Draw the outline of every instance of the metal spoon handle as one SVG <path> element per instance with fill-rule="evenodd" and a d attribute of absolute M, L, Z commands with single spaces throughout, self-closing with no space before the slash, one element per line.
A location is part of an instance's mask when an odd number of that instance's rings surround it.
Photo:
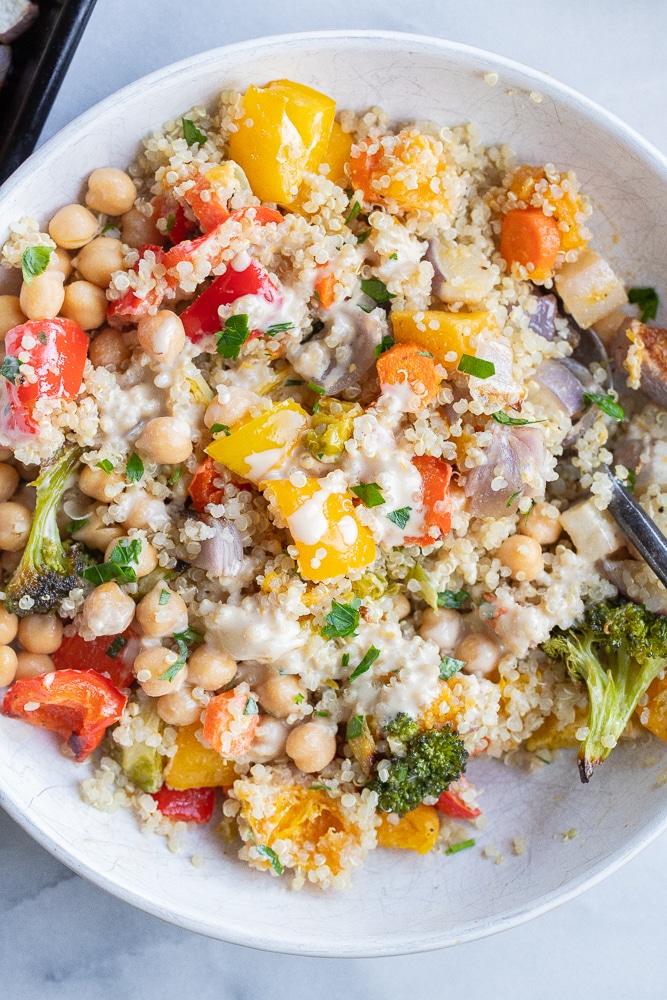
<path fill-rule="evenodd" d="M 622 531 L 639 552 L 663 584 L 667 587 L 667 539 L 647 513 L 643 509 L 635 498 L 623 484 L 607 469 L 613 488 L 612 498 L 607 509 Z"/>

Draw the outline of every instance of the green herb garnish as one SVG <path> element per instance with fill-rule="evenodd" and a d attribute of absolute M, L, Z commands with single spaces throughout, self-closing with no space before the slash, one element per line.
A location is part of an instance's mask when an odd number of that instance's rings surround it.
<path fill-rule="evenodd" d="M 75 519 L 69 522 L 66 527 L 66 533 L 71 535 L 78 531 L 82 530 L 88 523 L 91 517 L 82 517 L 84 518 Z"/>
<path fill-rule="evenodd" d="M 305 384 L 303 379 L 287 379 L 284 386 L 289 387 L 296 386 Z"/>
<path fill-rule="evenodd" d="M 276 874 L 281 875 L 284 870 L 283 866 L 280 862 L 277 855 L 273 849 L 266 845 L 261 844 L 256 846 L 257 852 L 268 860 Z"/>
<path fill-rule="evenodd" d="M 19 370 L 23 362 L 17 358 L 7 354 L 0 365 L 0 375 L 4 376 L 8 381 L 14 385 L 16 385 L 17 378 L 19 375 Z"/>
<path fill-rule="evenodd" d="M 514 501 L 518 498 L 522 496 L 523 492 L 523 487 L 522 489 L 512 494 L 509 498 L 506 504 L 506 508 L 511 507 Z"/>
<path fill-rule="evenodd" d="M 384 282 L 378 279 L 361 279 L 361 291 L 377 303 L 381 303 L 386 302 L 396 297 L 395 294 L 389 292 Z"/>
<path fill-rule="evenodd" d="M 495 374 L 495 367 L 494 363 L 481 358 L 474 357 L 466 354 L 462 354 L 457 370 L 475 377 L 482 379 L 487 379 Z"/>
<path fill-rule="evenodd" d="M 306 387 L 313 392 L 320 396 L 324 396 L 326 392 L 325 388 L 313 382 L 308 382 Z"/>
<path fill-rule="evenodd" d="M 364 727 L 365 717 L 362 715 L 358 715 L 348 719 L 346 730 L 346 740 L 354 739 L 362 735 Z"/>
<path fill-rule="evenodd" d="M 202 146 L 206 141 L 206 137 L 196 126 L 192 120 L 184 118 L 182 120 L 183 132 L 184 138 L 188 145 L 192 145 L 196 143 Z"/>
<path fill-rule="evenodd" d="M 468 840 L 462 841 L 451 845 L 446 849 L 445 854 L 448 855 L 452 855 L 475 846 L 476 842 L 474 838 Z"/>
<path fill-rule="evenodd" d="M 639 305 L 641 316 L 641 322 L 645 323 L 650 319 L 655 319 L 659 304 L 659 298 L 655 289 L 651 287 L 638 287 L 632 288 L 628 291 L 628 302 Z"/>
<path fill-rule="evenodd" d="M 446 655 L 441 661 L 439 667 L 439 675 L 442 680 L 446 680 L 450 678 L 460 670 L 464 666 L 466 661 L 460 660 Z"/>
<path fill-rule="evenodd" d="M 357 235 L 357 245 L 362 245 L 368 238 L 372 231 L 370 228 Z"/>
<path fill-rule="evenodd" d="M 625 420 L 625 412 L 621 406 L 608 394 L 584 392 L 583 397 L 585 402 L 590 405 L 595 405 L 604 413 L 619 422 Z"/>
<path fill-rule="evenodd" d="M 247 314 L 237 314 L 227 319 L 222 330 L 216 334 L 217 346 L 217 353 L 227 359 L 238 360 L 240 347 L 246 342 L 249 336 L 248 318 Z"/>
<path fill-rule="evenodd" d="M 630 492 L 634 492 L 635 487 L 636 483 L 636 473 L 634 469 L 629 469 L 627 479 L 627 487 Z"/>
<path fill-rule="evenodd" d="M 113 470 L 113 465 L 111 461 L 106 459 L 96 463 L 96 467 L 100 469 L 106 473 L 106 474 L 110 474 Z"/>
<path fill-rule="evenodd" d="M 173 638 L 176 640 L 188 644 L 203 641 L 203 634 L 193 627 L 189 625 L 186 629 L 178 633 L 174 633 Z"/>
<path fill-rule="evenodd" d="M 181 466 L 177 466 L 172 474 L 168 480 L 168 485 L 172 486 L 178 483 L 182 477 L 183 473 L 183 469 Z"/>
<path fill-rule="evenodd" d="M 361 602 L 360 598 L 354 598 L 350 604 L 344 604 L 332 599 L 331 610 L 325 618 L 326 625 L 321 631 L 322 636 L 328 639 L 349 637 L 355 635 L 359 623 Z"/>
<path fill-rule="evenodd" d="M 350 654 L 351 653 L 347 652 L 342 655 L 341 661 L 341 665 L 346 668 L 349 664 L 350 658 Z"/>
<path fill-rule="evenodd" d="M 469 595 L 464 589 L 457 592 L 450 590 L 445 590 L 438 593 L 437 598 L 438 607 L 448 608 L 457 610 L 461 608 L 464 602 L 468 599 Z"/>
<path fill-rule="evenodd" d="M 379 358 L 382 353 L 384 353 L 395 346 L 395 341 L 391 335 L 388 334 L 383 336 L 381 342 L 375 348 L 375 359 Z"/>
<path fill-rule="evenodd" d="M 178 673 L 185 667 L 188 651 L 186 643 L 179 639 L 176 639 L 179 655 L 178 659 L 162 674 L 157 679 L 170 682 L 174 680 Z"/>
<path fill-rule="evenodd" d="M 381 651 L 372 644 L 358 665 L 349 677 L 349 682 L 351 682 L 369 670 L 371 666 L 377 659 L 380 655 Z"/>
<path fill-rule="evenodd" d="M 346 219 L 344 224 L 349 225 L 352 220 L 361 212 L 361 205 L 356 199 Z"/>
<path fill-rule="evenodd" d="M 272 337 L 279 333 L 285 332 L 289 330 L 293 327 L 293 324 L 291 321 L 270 325 L 265 332 L 267 335 Z"/>
<path fill-rule="evenodd" d="M 114 547 L 108 562 L 87 567 L 81 571 L 81 576 L 88 581 L 96 585 L 111 581 L 117 581 L 121 583 L 131 583 L 137 580 L 136 570 L 142 548 L 142 543 L 140 539 L 135 540 L 118 542 Z"/>
<path fill-rule="evenodd" d="M 46 246 L 33 246 L 25 248 L 21 258 L 21 264 L 23 281 L 29 286 L 36 276 L 41 275 L 46 269 L 49 263 L 50 258 L 54 248 Z"/>
<path fill-rule="evenodd" d="M 167 216 L 166 223 L 166 234 L 169 235 L 174 227 L 175 221 L 175 213 L 171 213 Z"/>
<path fill-rule="evenodd" d="M 362 483 L 351 487 L 351 492 L 361 499 L 364 505 L 368 508 L 372 508 L 384 504 L 385 502 L 381 489 L 377 483 Z"/>
<path fill-rule="evenodd" d="M 518 418 L 510 416 L 501 411 L 497 411 L 491 414 L 492 419 L 498 423 L 510 426 L 521 426 L 543 422 L 546 422 L 543 420 L 530 420 L 523 418 Z"/>
<path fill-rule="evenodd" d="M 167 589 L 162 589 L 159 596 L 158 603 L 161 607 L 162 606 L 166 605 L 170 599 L 171 594 Z"/>
<path fill-rule="evenodd" d="M 121 650 L 126 644 L 128 640 L 123 636 L 117 636 L 110 644 L 106 651 L 106 655 L 113 659 L 116 658 Z"/>
<path fill-rule="evenodd" d="M 412 508 L 408 506 L 397 509 L 386 514 L 386 517 L 400 528 L 401 530 L 405 528 L 410 518 Z"/>
<path fill-rule="evenodd" d="M 210 429 L 213 434 L 224 433 L 226 437 L 231 435 L 230 426 L 219 423 L 214 423 Z"/>
<path fill-rule="evenodd" d="M 298 705 L 304 702 L 304 696 L 302 693 L 298 693 L 298 694 L 294 696 L 294 703 Z"/>
<path fill-rule="evenodd" d="M 144 474 L 144 464 L 140 457 L 134 452 L 133 452 L 127 462 L 125 472 L 126 476 L 130 482 L 136 482 L 140 481 Z"/>
<path fill-rule="evenodd" d="M 243 715 L 256 715 L 259 711 L 257 702 L 253 697 L 248 697 L 244 708 Z"/>

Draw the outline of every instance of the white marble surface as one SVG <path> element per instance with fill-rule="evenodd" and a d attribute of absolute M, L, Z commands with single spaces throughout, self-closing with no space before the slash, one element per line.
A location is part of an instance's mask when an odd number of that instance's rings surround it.
<path fill-rule="evenodd" d="M 200 1000 L 274 1000 L 350 996 L 374 999 L 441 996 L 500 1000 L 537 994 L 548 1000 L 574 994 L 608 1000 L 639 996 L 647 1000 L 665 998 L 664 926 L 667 909 L 667 836 L 662 837 L 622 870 L 584 896 L 531 923 L 496 937 L 443 952 L 404 958 L 358 961 L 303 959 L 254 952 L 205 939 L 146 916 L 81 880 L 50 857 L 0 810 L 0 997 L 12 1000 L 68 1000 L 72 998 L 128 1000 L 197 996 Z M 660 46 L 667 35 L 667 4 L 662 0 L 529 0 L 421 0 L 420 4 L 397 0 L 341 0 L 327 7 L 314 0 L 246 0 L 238 6 L 222 0 L 100 0 L 44 132 L 48 136 L 97 100 L 148 71 L 206 48 L 265 34 L 324 28 L 381 28 L 432 34 L 487 48 L 550 72 L 610 108 L 667 153 L 667 66 Z"/>

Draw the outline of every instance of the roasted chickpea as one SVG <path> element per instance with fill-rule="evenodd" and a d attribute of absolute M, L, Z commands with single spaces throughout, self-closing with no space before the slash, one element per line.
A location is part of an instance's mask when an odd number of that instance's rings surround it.
<path fill-rule="evenodd" d="M 178 690 L 159 697 L 156 706 L 157 715 L 168 725 L 177 726 L 187 726 L 199 721 L 204 706 L 192 697 L 192 690 L 190 686 L 185 685 Z"/>
<path fill-rule="evenodd" d="M 54 615 L 40 614 L 34 614 L 21 617 L 18 627 L 18 639 L 22 647 L 28 652 L 40 654 L 49 654 L 54 652 L 61 646 L 63 634 L 63 624 L 60 618 Z"/>
<path fill-rule="evenodd" d="M 15 493 L 19 483 L 19 476 L 18 472 L 14 467 L 0 461 L 0 502 L 7 502 Z"/>
<path fill-rule="evenodd" d="M 178 654 L 174 651 L 162 646 L 152 646 L 139 653 L 134 662 L 133 668 L 138 681 L 145 693 L 152 697 L 162 697 L 180 689 L 187 678 L 188 670 L 187 665 L 180 669 L 171 680 L 160 680 L 161 676 L 178 661 Z"/>
<path fill-rule="evenodd" d="M 274 673 L 269 676 L 261 683 L 256 688 L 260 704 L 266 711 L 279 718 L 285 718 L 298 710 L 298 704 L 306 698 L 307 693 L 301 684 L 298 676 Z"/>
<path fill-rule="evenodd" d="M 309 722 L 297 726 L 289 733 L 285 747 L 286 752 L 298 769 L 306 773 L 312 773 L 320 771 L 332 761 L 336 752 L 336 742 L 335 731 L 332 727 L 316 722 Z"/>
<path fill-rule="evenodd" d="M 18 629 L 18 619 L 17 615 L 7 611 L 0 604 L 0 644 L 5 645 L 11 643 L 16 637 Z"/>
<path fill-rule="evenodd" d="M 86 524 L 78 530 L 72 533 L 73 540 L 79 541 L 90 548 L 105 551 L 110 543 L 123 535 L 123 529 L 121 525 L 115 523 L 110 525 L 105 524 L 97 512 L 93 511 L 88 517 Z"/>
<path fill-rule="evenodd" d="M 129 359 L 131 351 L 124 337 L 120 332 L 110 328 L 105 328 L 98 333 L 92 341 L 89 348 L 89 357 L 92 364 L 97 367 L 111 367 L 118 369 Z"/>
<path fill-rule="evenodd" d="M 72 282 L 64 288 L 64 299 L 61 310 L 63 316 L 77 323 L 82 329 L 87 331 L 98 328 L 106 321 L 107 311 L 107 300 L 104 290 L 91 282 L 82 280 Z"/>
<path fill-rule="evenodd" d="M 139 601 L 136 611 L 137 619 L 145 635 L 152 637 L 161 637 L 184 631 L 188 625 L 188 613 L 187 606 L 180 595 L 169 589 L 166 583 L 160 582 Z"/>
<path fill-rule="evenodd" d="M 10 501 L 0 503 L 0 550 L 15 552 L 23 549 L 27 542 L 29 536 L 32 520 L 32 513 L 28 508 L 19 503 Z"/>
<path fill-rule="evenodd" d="M 249 753 L 252 760 L 257 762 L 270 761 L 284 754 L 287 737 L 290 731 L 288 727 L 283 721 L 264 716 L 255 730 L 253 741 Z"/>
<path fill-rule="evenodd" d="M 139 540 L 141 543 L 141 551 L 139 557 L 138 564 L 135 568 L 137 577 L 140 578 L 146 576 L 156 568 L 158 561 L 156 552 L 153 546 L 144 538 Z M 109 561 L 112 553 L 116 545 L 120 542 L 125 543 L 129 543 L 134 540 L 128 536 L 113 539 L 108 545 L 105 552 L 105 561 Z"/>
<path fill-rule="evenodd" d="M 16 676 L 18 664 L 18 660 L 16 652 L 9 645 L 0 645 L 0 688 L 6 687 L 13 683 Z"/>
<path fill-rule="evenodd" d="M 34 653 L 26 651 L 19 651 L 17 655 L 17 663 L 15 676 L 16 680 L 41 676 L 55 671 L 55 666 L 51 657 L 46 654 Z"/>
<path fill-rule="evenodd" d="M 455 610 L 444 608 L 437 611 L 428 608 L 424 613 L 421 627 L 419 633 L 422 638 L 434 640 L 443 653 L 450 653 L 455 647 L 461 636 L 462 628 L 461 614 Z"/>
<path fill-rule="evenodd" d="M 135 184 L 126 172 L 110 166 L 94 170 L 88 178 L 88 188 L 85 198 L 86 204 L 94 210 L 112 216 L 121 216 L 132 208 L 137 194 Z"/>
<path fill-rule="evenodd" d="M 121 476 L 112 471 L 108 473 L 100 468 L 83 465 L 79 478 L 78 486 L 81 491 L 87 495 L 102 502 L 109 502 L 120 492 L 118 488 L 122 481 Z"/>
<path fill-rule="evenodd" d="M 173 417 L 157 417 L 148 421 L 136 442 L 136 446 L 138 451 L 159 464 L 174 464 L 185 461 L 193 452 L 190 425 L 184 419 Z"/>
<path fill-rule="evenodd" d="M 140 487 L 135 487 L 134 489 L 125 491 L 123 498 L 123 508 L 124 512 L 123 523 L 126 528 L 144 528 L 148 525 L 154 529 L 170 520 L 164 503 L 152 496 L 145 490 Z"/>
<path fill-rule="evenodd" d="M 171 365 L 184 347 L 186 338 L 182 321 L 177 314 L 169 310 L 160 310 L 155 315 L 143 317 L 139 321 L 137 333 L 140 346 L 152 360 L 165 365 Z"/>
<path fill-rule="evenodd" d="M 4 339 L 5 334 L 16 326 L 20 325 L 26 321 L 27 317 L 21 309 L 19 297 L 14 295 L 0 295 L 0 339 Z"/>
<path fill-rule="evenodd" d="M 20 291 L 20 307 L 24 314 L 31 320 L 36 320 L 54 318 L 60 313 L 65 297 L 62 275 L 57 272 L 47 271 L 33 278 L 30 284 L 24 282 Z"/>
<path fill-rule="evenodd" d="M 512 578 L 520 581 L 532 581 L 538 578 L 544 571 L 544 565 L 540 543 L 532 537 L 521 535 L 514 535 L 504 540 L 498 550 L 498 557 L 503 565 L 509 567 Z"/>
<path fill-rule="evenodd" d="M 67 280 L 73 272 L 74 268 L 70 254 L 64 249 L 60 247 L 56 247 L 52 251 L 47 268 L 47 272 L 55 272 L 62 275 L 63 280 Z"/>
<path fill-rule="evenodd" d="M 62 208 L 54 215 L 49 224 L 49 234 L 58 246 L 67 250 L 80 248 L 90 241 L 95 235 L 99 226 L 97 218 L 86 207 L 76 204 L 70 204 Z"/>
<path fill-rule="evenodd" d="M 162 245 L 165 241 L 165 236 L 158 230 L 153 218 L 148 218 L 136 208 L 131 208 L 128 212 L 124 213 L 121 220 L 121 237 L 123 243 L 136 249 L 146 245 Z"/>
<path fill-rule="evenodd" d="M 84 601 L 79 615 L 80 633 L 86 638 L 93 638 L 105 635 L 116 635 L 125 631 L 131 623 L 135 614 L 135 605 L 133 599 L 122 591 L 115 580 L 98 585 Z"/>
<path fill-rule="evenodd" d="M 84 246 L 78 254 L 76 263 L 77 269 L 86 280 L 101 288 L 106 289 L 114 272 L 122 269 L 124 256 L 120 240 L 104 236 L 99 236 Z"/>
<path fill-rule="evenodd" d="M 237 671 L 237 663 L 225 652 L 204 643 L 192 652 L 188 661 L 189 679 L 193 686 L 197 686 L 209 691 L 216 690 L 223 687 L 233 679 Z"/>
<path fill-rule="evenodd" d="M 519 528 L 520 533 L 535 539 L 541 546 L 547 546 L 555 543 L 560 536 L 562 529 L 559 509 L 553 505 L 545 502 L 535 504 L 527 516 L 521 518 Z"/>
<path fill-rule="evenodd" d="M 463 638 L 456 648 L 454 658 L 465 661 L 464 672 L 475 675 L 481 679 L 489 676 L 495 671 L 501 656 L 501 651 L 497 643 L 489 636 L 479 633 L 471 633 Z"/>

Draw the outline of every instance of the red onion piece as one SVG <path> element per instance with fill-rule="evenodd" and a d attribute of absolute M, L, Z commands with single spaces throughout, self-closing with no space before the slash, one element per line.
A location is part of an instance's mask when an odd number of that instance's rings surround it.
<path fill-rule="evenodd" d="M 534 377 L 543 390 L 548 391 L 560 407 L 571 417 L 582 410 L 584 406 L 584 388 L 581 381 L 568 365 L 561 361 L 549 359 L 540 364 L 535 373 Z M 585 370 L 589 382 L 590 374 Z"/>
<path fill-rule="evenodd" d="M 535 427 L 521 427 L 509 429 L 501 426 L 492 428 L 493 439 L 487 453 L 486 463 L 469 471 L 465 481 L 465 493 L 470 499 L 470 510 L 474 517 L 504 517 L 515 510 L 513 502 L 508 509 L 509 500 L 516 494 L 532 498 L 540 498 L 544 495 L 545 483 L 546 451 L 542 429 Z M 503 478 L 507 484 L 497 491 L 492 488 L 492 481 Z"/>
<path fill-rule="evenodd" d="M 540 336 L 549 341 L 553 341 L 555 337 L 555 319 L 558 313 L 557 301 L 554 295 L 544 295 L 537 298 L 535 310 L 529 314 L 529 327 Z"/>
<path fill-rule="evenodd" d="M 200 552 L 192 564 L 217 577 L 232 577 L 238 574 L 241 568 L 243 559 L 243 549 L 240 535 L 234 523 L 226 518 L 215 518 L 207 514 L 202 514 L 200 519 L 215 531 L 214 535 L 202 541 Z"/>

